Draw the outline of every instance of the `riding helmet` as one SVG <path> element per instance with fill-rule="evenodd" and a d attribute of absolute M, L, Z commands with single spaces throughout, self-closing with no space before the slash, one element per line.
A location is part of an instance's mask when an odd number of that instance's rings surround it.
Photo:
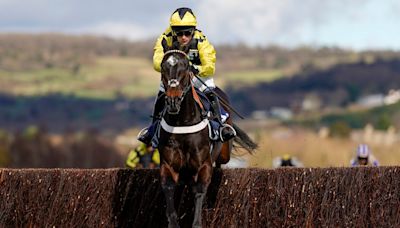
<path fill-rule="evenodd" d="M 174 11 L 170 18 L 170 25 L 173 29 L 177 27 L 196 27 L 197 25 L 197 21 L 195 16 L 191 9 L 183 7 L 184 8 L 179 8 Z"/>

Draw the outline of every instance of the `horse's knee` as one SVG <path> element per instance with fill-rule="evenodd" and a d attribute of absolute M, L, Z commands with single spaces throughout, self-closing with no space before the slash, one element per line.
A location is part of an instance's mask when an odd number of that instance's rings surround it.
<path fill-rule="evenodd" d="M 201 192 L 206 192 L 209 184 L 210 184 L 212 176 L 212 166 L 209 164 L 203 164 L 199 169 L 197 175 L 193 177 L 194 179 L 194 184 L 193 188 L 194 192 L 200 193 Z"/>
<path fill-rule="evenodd" d="M 175 184 L 178 183 L 179 175 L 180 174 L 173 170 L 173 169 L 170 165 L 163 163 L 160 168 L 161 184 L 165 184 L 167 183 L 169 178 L 171 178 Z"/>
<path fill-rule="evenodd" d="M 197 194 L 200 193 L 204 193 L 204 194 L 206 193 L 208 188 L 208 184 L 202 183 L 195 183 L 192 187 L 192 189 L 193 193 Z"/>

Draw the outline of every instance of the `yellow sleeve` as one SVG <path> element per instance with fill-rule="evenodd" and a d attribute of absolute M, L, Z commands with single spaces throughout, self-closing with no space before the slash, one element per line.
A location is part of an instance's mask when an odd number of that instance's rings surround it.
<path fill-rule="evenodd" d="M 128 155 L 126 162 L 126 166 L 129 168 L 136 168 L 138 163 L 139 163 L 139 157 L 137 156 L 137 152 L 135 150 L 131 150 L 129 154 Z"/>
<path fill-rule="evenodd" d="M 173 46 L 172 45 L 172 38 L 167 36 L 167 34 L 171 32 L 171 30 L 169 27 L 163 34 L 159 36 L 154 47 L 153 64 L 154 69 L 158 72 L 162 71 L 161 70 L 161 64 L 164 54 L 164 49 L 163 45 Z"/>
<path fill-rule="evenodd" d="M 214 74 L 215 73 L 216 53 L 215 49 L 214 48 L 204 36 L 203 35 L 203 40 L 199 40 L 198 45 L 199 54 L 202 65 L 197 67 L 199 71 L 199 76 L 204 77 L 210 76 Z"/>
<path fill-rule="evenodd" d="M 142 143 L 135 149 L 135 150 L 139 156 L 144 156 L 147 152 L 146 144 Z"/>
<path fill-rule="evenodd" d="M 153 152 L 152 160 L 156 165 L 160 165 L 160 155 L 158 149 L 155 149 L 154 154 Z"/>

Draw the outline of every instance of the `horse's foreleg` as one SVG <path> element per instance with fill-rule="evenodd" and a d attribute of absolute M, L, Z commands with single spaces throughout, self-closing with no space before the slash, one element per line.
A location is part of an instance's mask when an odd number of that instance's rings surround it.
<path fill-rule="evenodd" d="M 211 181 L 212 173 L 212 168 L 211 164 L 203 164 L 198 173 L 197 180 L 193 186 L 193 191 L 195 195 L 195 212 L 194 216 L 193 227 L 197 228 L 201 228 L 202 226 L 202 208 L 207 189 Z"/>
<path fill-rule="evenodd" d="M 228 141 L 223 143 L 221 151 L 217 159 L 216 160 L 216 167 L 220 168 L 221 164 L 227 164 L 229 162 L 232 148 L 233 144 L 233 139 L 232 139 Z"/>
<path fill-rule="evenodd" d="M 166 200 L 167 207 L 166 211 L 166 215 L 168 219 L 168 227 L 171 228 L 175 228 L 179 227 L 177 215 L 177 213 L 174 206 L 174 194 L 176 186 L 176 182 L 175 182 L 173 177 L 174 175 L 173 171 L 174 172 L 170 166 L 166 164 L 162 164 L 160 168 L 161 180 L 161 184 Z"/>

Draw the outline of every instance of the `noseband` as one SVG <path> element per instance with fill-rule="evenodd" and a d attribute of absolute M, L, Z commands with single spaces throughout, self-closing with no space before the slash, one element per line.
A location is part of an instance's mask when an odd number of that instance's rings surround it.
<path fill-rule="evenodd" d="M 187 94 L 191 87 L 191 83 L 190 83 L 183 88 L 183 90 L 179 89 L 180 81 L 177 79 L 170 79 L 167 81 L 166 96 L 166 103 L 169 114 L 178 114 L 180 110 L 180 105 L 186 95 Z M 166 52 L 165 52 L 163 61 L 167 61 L 171 67 L 174 67 L 178 62 L 178 60 L 170 54 L 172 54 L 177 53 L 184 56 L 184 57 L 188 59 L 188 57 L 186 53 L 182 51 L 178 50 L 170 50 Z M 173 89 L 173 92 L 169 91 L 169 89 Z M 190 74 L 189 74 L 185 76 L 190 76 Z"/>

